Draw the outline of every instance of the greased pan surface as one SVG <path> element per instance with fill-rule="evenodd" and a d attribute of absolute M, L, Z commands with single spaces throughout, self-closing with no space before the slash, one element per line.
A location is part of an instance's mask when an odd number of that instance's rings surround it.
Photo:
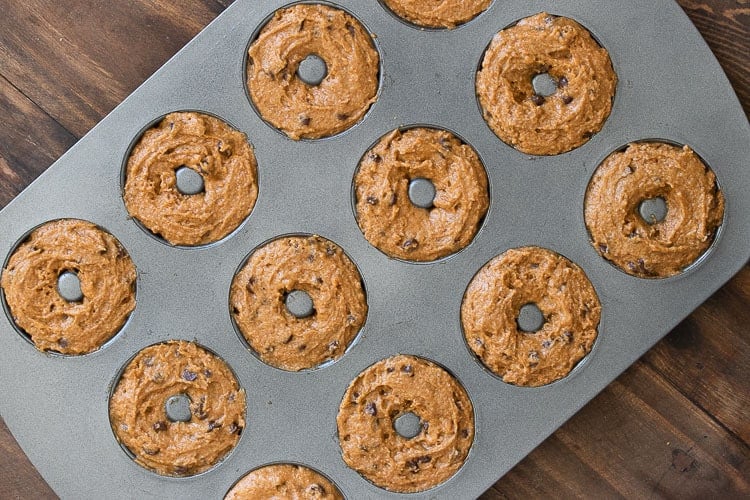
<path fill-rule="evenodd" d="M 100 351 L 81 357 L 44 356 L 23 339 L 5 316 L 0 324 L 0 381 L 3 417 L 37 468 L 61 497 L 220 497 L 245 471 L 275 461 L 309 464 L 330 477 L 350 499 L 389 496 L 343 465 L 337 440 L 335 417 L 347 384 L 363 369 L 384 357 L 399 353 L 420 355 L 444 365 L 464 385 L 474 405 L 477 435 L 466 464 L 449 482 L 414 497 L 456 498 L 479 495 L 742 267 L 750 254 L 749 177 L 746 168 L 750 128 L 723 73 L 692 25 L 676 4 L 575 2 L 496 2 L 471 23 L 452 31 L 421 31 L 401 22 L 375 2 L 337 1 L 374 33 L 382 64 L 380 97 L 363 121 L 347 132 L 328 140 L 292 142 L 263 122 L 250 105 L 244 89 L 244 53 L 261 21 L 287 2 L 237 2 L 0 213 L 0 254 L 4 258 L 30 229 L 53 218 L 76 217 L 92 221 L 114 234 L 128 251 L 138 270 L 138 305 L 124 329 Z M 485 48 L 495 32 L 521 18 L 543 10 L 577 19 L 608 49 L 620 80 L 612 114 L 601 132 L 576 151 L 553 157 L 528 157 L 501 143 L 483 121 L 474 96 L 474 74 Z M 583 220 L 583 195 L 595 167 L 611 152 L 629 141 L 656 137 L 690 145 L 714 170 L 727 200 L 726 219 L 713 247 L 699 263 L 681 275 L 664 280 L 644 280 L 627 276 L 600 258 L 590 245 Z M 584 269 L 602 300 L 602 320 L 594 349 L 567 378 L 539 389 L 509 386 L 485 371 L 465 347 L 459 319 L 460 303 L 469 280 L 486 261 L 510 247 L 539 244 L 565 255 Z M 351 208 L 351 180 L 360 157 L 379 137 L 396 127 L 423 123 L 453 130 L 474 147 L 484 161 L 491 187 L 491 207 L 481 232 L 463 252 L 433 264 L 413 264 L 389 259 L 364 241 Z M 228 315 L 228 296 L 232 275 L 248 253 L 268 239 L 287 233 L 317 233 L 339 244 L 361 270 L 367 291 L 370 314 L 357 342 L 343 358 L 330 366 L 303 373 L 280 372 L 258 361 L 239 340 Z M 215 114 L 247 134 L 258 158 L 259 198 L 251 217 L 229 239 L 197 249 L 172 248 L 146 234 L 127 216 L 121 196 L 121 169 L 131 143 L 147 125 L 166 113 L 187 108 Z M 137 466 L 119 447 L 108 424 L 107 404 L 110 388 L 124 363 L 145 346 L 172 338 L 195 340 L 228 361 L 248 394 L 247 426 L 237 448 L 216 468 L 193 478 L 164 478 Z"/>

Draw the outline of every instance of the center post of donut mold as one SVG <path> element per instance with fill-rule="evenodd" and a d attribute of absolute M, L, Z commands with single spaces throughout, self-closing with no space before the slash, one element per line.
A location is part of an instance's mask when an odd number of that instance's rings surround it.
<path fill-rule="evenodd" d="M 293 290 L 285 296 L 285 305 L 289 313 L 299 319 L 306 318 L 314 314 L 315 310 L 313 301 L 309 294 L 302 290 Z"/>
<path fill-rule="evenodd" d="M 328 72 L 327 66 L 324 60 L 316 54 L 310 54 L 300 62 L 297 72 L 297 76 L 305 83 L 311 86 L 317 86 L 324 80 Z"/>
<path fill-rule="evenodd" d="M 176 182 L 176 186 L 179 192 L 184 195 L 193 195 L 201 193 L 205 191 L 204 181 L 202 175 L 190 168 L 183 165 L 175 170 Z"/>
<path fill-rule="evenodd" d="M 436 189 L 433 182 L 429 179 L 425 178 L 415 178 L 410 181 L 408 188 L 408 195 L 412 204 L 420 208 L 431 209 L 433 205 L 436 194 Z"/>
<path fill-rule="evenodd" d="M 190 408 L 191 401 L 188 395 L 184 394 L 177 394 L 168 398 L 165 402 L 165 411 L 168 419 L 172 422 L 189 422 L 192 418 L 192 412 Z"/>
<path fill-rule="evenodd" d="M 393 424 L 394 430 L 402 437 L 406 439 L 411 439 L 417 436 L 421 432 L 423 427 L 422 422 L 419 416 L 412 412 L 406 412 L 394 419 Z"/>
<path fill-rule="evenodd" d="M 58 276 L 57 283 L 57 290 L 60 296 L 65 300 L 69 302 L 79 302 L 83 301 L 84 296 L 82 292 L 80 278 L 76 272 L 68 270 L 63 272 Z"/>
<path fill-rule="evenodd" d="M 544 315 L 536 303 L 528 303 L 520 308 L 517 319 L 517 323 L 520 330 L 525 333 L 536 333 L 544 326 L 545 320 Z"/>
<path fill-rule="evenodd" d="M 663 197 L 656 197 L 643 200 L 639 205 L 639 213 L 645 222 L 651 225 L 664 221 L 667 215 L 668 209 L 666 201 Z"/>

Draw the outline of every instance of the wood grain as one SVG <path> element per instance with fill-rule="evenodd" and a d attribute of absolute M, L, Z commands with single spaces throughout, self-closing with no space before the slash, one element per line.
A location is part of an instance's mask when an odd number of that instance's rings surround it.
<path fill-rule="evenodd" d="M 539 497 L 750 498 L 750 420 L 747 408 L 750 403 L 750 266 L 745 268 L 632 367 L 492 487 L 483 499 Z M 0 207 L 7 203 L 228 5 L 232 0 L 134 0 L 126 3 L 103 0 L 69 0 L 61 2 L 26 0 L 22 2 L 3 2 L 0 20 L 0 115 L 5 123 L 0 130 Z M 747 113 L 750 109 L 750 0 L 679 0 L 724 67 Z M 20 450 L 0 418 L 0 499 L 26 498 L 45 499 L 56 497 Z"/>

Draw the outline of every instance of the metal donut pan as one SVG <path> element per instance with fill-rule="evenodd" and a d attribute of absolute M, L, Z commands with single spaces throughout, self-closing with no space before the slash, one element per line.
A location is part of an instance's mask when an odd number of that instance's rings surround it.
<path fill-rule="evenodd" d="M 123 330 L 99 351 L 77 358 L 40 353 L 16 331 L 6 312 L 0 319 L 0 410 L 9 428 L 46 481 L 62 498 L 220 498 L 247 471 L 272 462 L 293 462 L 308 465 L 332 479 L 348 498 L 468 498 L 481 494 L 737 272 L 750 258 L 750 126 L 726 77 L 697 30 L 674 1 L 497 0 L 478 18 L 454 30 L 421 30 L 399 20 L 378 2 L 339 0 L 333 3 L 353 13 L 373 35 L 382 61 L 379 97 L 362 122 L 336 137 L 314 141 L 291 141 L 261 120 L 249 102 L 245 89 L 244 52 L 260 24 L 289 0 L 238 0 L 0 212 L 0 258 L 5 259 L 29 230 L 49 220 L 70 217 L 92 221 L 118 237 L 137 266 L 137 306 Z M 556 157 L 527 156 L 499 141 L 483 120 L 475 97 L 474 76 L 484 51 L 495 33 L 519 19 L 542 11 L 571 17 L 589 29 L 610 54 L 619 79 L 613 110 L 602 131 L 581 147 Z M 725 220 L 712 247 L 700 261 L 676 277 L 658 280 L 630 277 L 602 259 L 591 246 L 583 219 L 583 197 L 592 172 L 609 153 L 633 140 L 657 138 L 690 145 L 713 169 L 726 198 Z M 537 245 L 557 251 L 583 267 L 602 301 L 602 318 L 594 350 L 563 380 L 538 388 L 515 387 L 490 374 L 470 353 L 463 339 L 459 316 L 461 300 L 470 279 L 488 260 L 514 246 Z M 483 158 L 491 188 L 491 206 L 481 231 L 465 250 L 432 264 L 416 264 L 390 259 L 367 243 L 357 225 L 351 202 L 351 180 L 361 156 L 377 139 L 393 128 L 415 124 L 443 127 L 461 135 Z M 337 439 L 336 414 L 347 385 L 361 371 L 382 358 L 401 353 L 423 356 L 446 367 L 466 387 L 475 409 L 476 438 L 464 467 L 442 485 L 416 495 L 390 493 L 373 485 L 343 463 Z M 292 373 L 268 367 L 249 352 L 236 335 L 228 310 L 229 286 L 237 266 L 260 243 L 285 233 L 316 233 L 339 244 L 361 270 L 368 296 L 369 316 L 356 342 L 341 360 L 316 370 Z M 219 243 L 197 248 L 174 248 L 148 235 L 127 215 L 121 195 L 121 172 L 131 144 L 156 118 L 179 109 L 212 113 L 247 134 L 258 159 L 259 197 L 253 212 L 237 231 Z M 247 392 L 247 426 L 236 449 L 211 470 L 189 478 L 162 477 L 133 463 L 115 440 L 108 418 L 108 396 L 122 365 L 143 347 L 170 339 L 194 340 L 218 354 L 232 367 Z"/>

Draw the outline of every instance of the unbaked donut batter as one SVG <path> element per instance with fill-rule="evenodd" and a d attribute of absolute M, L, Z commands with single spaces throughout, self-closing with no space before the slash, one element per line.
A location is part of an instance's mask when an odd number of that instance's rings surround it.
<path fill-rule="evenodd" d="M 360 275 L 355 265 L 336 244 L 319 236 L 289 236 L 276 239 L 255 250 L 233 281 L 230 294 L 230 305 L 232 314 L 238 327 L 252 348 L 263 361 L 278 368 L 295 371 L 314 367 L 326 361 L 340 358 L 365 322 L 368 309 Z M 297 290 L 305 292 L 313 299 L 314 311 L 309 317 L 299 318 L 288 311 L 285 304 L 287 294 Z"/>
<path fill-rule="evenodd" d="M 339 441 L 344 462 L 377 486 L 396 492 L 409 493 L 424 491 L 440 484 L 452 477 L 461 467 L 466 459 L 474 438 L 474 421 L 473 408 L 466 392 L 457 380 L 441 367 L 424 359 L 407 355 L 396 355 L 374 364 L 358 375 L 350 384 L 341 402 L 337 419 Z M 408 440 L 394 430 L 394 420 L 406 413 L 413 413 L 421 419 L 421 431 L 414 437 Z"/>
<path fill-rule="evenodd" d="M 688 146 L 680 147 L 665 143 L 646 142 L 629 144 L 624 151 L 614 152 L 598 167 L 591 180 L 585 197 L 585 220 L 594 246 L 598 252 L 628 274 L 641 277 L 668 277 L 679 273 L 699 258 L 711 244 L 724 216 L 724 197 L 717 184 L 714 174 Z M 666 217 L 660 222 L 649 223 L 639 215 L 639 206 L 642 201 L 659 197 L 665 199 L 667 207 Z"/>
<path fill-rule="evenodd" d="M 249 93 L 262 118 L 295 140 L 327 137 L 348 129 L 362 118 L 376 99 L 380 61 L 371 37 L 357 20 L 342 10 L 319 4 L 299 4 L 278 10 L 249 48 L 247 79 Z M 317 85 L 310 85 L 299 78 L 297 71 L 301 62 L 310 55 L 316 55 L 324 61 L 327 67 L 327 76 Z"/>
<path fill-rule="evenodd" d="M 247 141 L 246 136 L 215 117 L 195 112 L 170 113 L 154 127 L 146 131 L 131 152 L 127 165 L 124 199 L 128 212 L 147 228 L 173 245 L 201 245 L 218 241 L 236 229 L 253 209 L 258 193 L 256 159 L 252 148 Z M 175 172 L 181 167 L 188 167 L 201 175 L 205 186 L 203 192 L 190 195 L 183 194 L 177 189 Z"/>
<path fill-rule="evenodd" d="M 468 286 L 461 308 L 461 319 L 467 344 L 486 366 L 507 383 L 523 386 L 541 386 L 565 377 L 591 349 L 597 336 L 597 329 L 601 315 L 601 305 L 595 290 L 582 269 L 564 257 L 549 250 L 537 247 L 524 247 L 510 250 L 491 260 L 477 273 Z M 517 320 L 520 309 L 528 303 L 536 304 L 546 320 L 539 331 L 530 333 L 520 330 Z"/>
<path fill-rule="evenodd" d="M 477 75 L 476 89 L 487 123 L 500 139 L 525 153 L 535 155 L 555 155 L 569 151 L 580 146 L 601 129 L 611 111 L 617 83 L 617 78 L 606 50 L 598 45 L 587 30 L 572 19 L 541 13 L 524 19 L 495 35 L 483 58 L 482 66 Z M 535 93 L 532 82 L 535 75 L 546 73 L 556 81 L 557 90 L 547 97 Z"/>
<path fill-rule="evenodd" d="M 118 440 L 134 455 L 137 463 L 161 475 L 176 476 L 190 476 L 208 470 L 235 447 L 245 426 L 245 393 L 229 368 L 224 362 L 195 343 L 184 341 L 170 341 L 165 343 L 153 345 L 142 350 L 127 364 L 110 399 L 109 409 L 111 426 Z M 171 396 L 186 394 L 190 400 L 191 419 L 187 422 L 171 421 L 166 414 L 165 403 Z"/>
<path fill-rule="evenodd" d="M 403 131 L 395 130 L 381 139 L 362 159 L 354 180 L 357 219 L 366 239 L 373 245 L 390 256 L 413 261 L 431 261 L 454 253 L 468 245 L 477 233 L 489 207 L 488 177 L 476 152 L 449 131 L 420 127 Z M 421 208 L 411 203 L 408 192 L 410 181 L 419 178 L 429 179 L 435 185 L 436 193 L 432 208 Z"/>
<path fill-rule="evenodd" d="M 136 269 L 128 254 L 115 237 L 86 220 L 63 219 L 46 223 L 33 231 L 27 239 L 12 254 L 2 276 L 2 285 L 6 300 L 16 325 L 28 334 L 35 346 L 42 351 L 52 351 L 74 355 L 89 353 L 99 348 L 121 328 L 135 307 Z M 58 277 L 65 272 L 77 273 L 84 299 L 79 302 L 68 302 L 57 291 Z"/>
<path fill-rule="evenodd" d="M 225 500 L 251 500 L 274 499 L 311 500 L 315 499 L 326 500 L 344 500 L 343 494 L 326 478 L 313 470 L 306 467 L 294 464 L 274 464 L 255 469 L 243 477 L 225 496 Z"/>
<path fill-rule="evenodd" d="M 454 28 L 471 20 L 488 8 L 493 0 L 384 0 L 385 5 L 400 17 L 416 25 L 431 28 Z"/>

